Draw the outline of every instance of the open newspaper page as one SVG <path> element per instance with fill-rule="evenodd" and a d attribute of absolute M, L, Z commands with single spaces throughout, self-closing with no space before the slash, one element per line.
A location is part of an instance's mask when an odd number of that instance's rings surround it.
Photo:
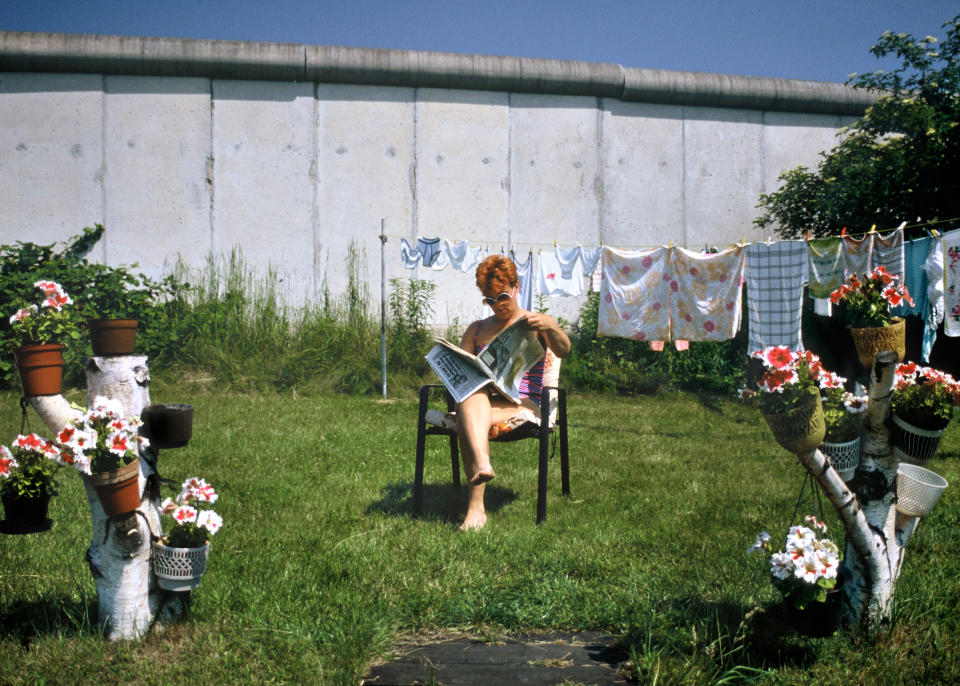
<path fill-rule="evenodd" d="M 458 403 L 490 382 L 501 395 L 516 403 L 520 402 L 519 394 L 520 382 L 524 374 L 544 356 L 545 352 L 535 332 L 525 329 L 521 319 L 499 333 L 487 346 L 478 357 L 445 340 L 437 339 L 437 343 L 426 356 L 428 363 Z"/>

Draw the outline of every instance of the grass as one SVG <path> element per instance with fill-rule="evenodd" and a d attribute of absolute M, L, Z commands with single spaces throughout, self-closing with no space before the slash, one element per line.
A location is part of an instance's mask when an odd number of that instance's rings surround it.
<path fill-rule="evenodd" d="M 559 496 L 559 467 L 552 465 L 547 521 L 535 527 L 536 467 L 534 442 L 494 446 L 495 480 L 488 489 L 489 525 L 483 532 L 458 533 L 466 496 L 449 485 L 449 465 L 442 440 L 428 442 L 424 519 L 410 518 L 416 408 L 413 393 L 390 402 L 336 394 L 222 393 L 213 382 L 180 377 L 176 382 L 153 381 L 152 401 L 194 403 L 194 438 L 187 448 L 162 452 L 159 470 L 167 479 L 201 475 L 218 489 L 225 526 L 213 542 L 208 572 L 193 596 L 189 620 L 137 642 L 105 643 L 95 630 L 96 592 L 83 556 L 91 535 L 83 490 L 75 473 L 62 473 L 62 493 L 50 505 L 55 528 L 42 536 L 0 537 L 0 683 L 87 683 L 169 684 L 202 678 L 205 684 L 289 683 L 357 684 L 372 661 L 387 658 L 398 641 L 454 631 L 490 638 L 525 630 L 602 630 L 621 635 L 625 670 L 643 683 L 899 683 L 955 683 L 960 677 L 959 585 L 955 545 L 960 503 L 953 485 L 910 543 L 899 588 L 896 623 L 890 633 L 872 642 L 842 632 L 829 639 L 812 639 L 771 630 L 755 610 L 780 600 L 768 580 L 765 561 L 744 553 L 760 529 L 784 537 L 803 477 L 797 462 L 774 443 L 757 411 L 730 401 L 680 394 L 632 397 L 575 394 L 570 397 L 572 497 Z M 960 430 L 953 425 L 931 467 L 955 485 L 959 479 Z M 0 398 L 0 438 L 7 445 L 21 428 L 17 397 L 4 393 Z"/>

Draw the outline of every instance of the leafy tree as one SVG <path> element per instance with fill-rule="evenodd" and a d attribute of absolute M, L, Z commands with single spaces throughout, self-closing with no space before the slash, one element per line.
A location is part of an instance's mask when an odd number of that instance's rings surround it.
<path fill-rule="evenodd" d="M 816 172 L 802 166 L 781 173 L 779 191 L 761 195 L 758 207 L 764 211 L 753 223 L 762 228 L 773 224 L 782 238 L 799 238 L 809 231 L 812 236 L 836 235 L 846 226 L 851 233 L 864 233 L 874 225 L 886 229 L 904 222 L 945 220 L 960 217 L 960 196 L 956 184 L 960 171 L 960 14 L 943 24 L 947 38 L 941 43 L 931 35 L 919 40 L 909 34 L 885 32 L 870 50 L 877 58 L 896 54 L 902 65 L 892 72 L 881 71 L 851 76 L 847 84 L 879 93 L 878 101 L 855 123 L 841 131 L 842 141 L 828 153 L 824 153 Z"/>

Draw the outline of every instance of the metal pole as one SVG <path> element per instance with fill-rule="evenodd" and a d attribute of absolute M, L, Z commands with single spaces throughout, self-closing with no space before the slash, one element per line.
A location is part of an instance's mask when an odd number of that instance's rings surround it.
<path fill-rule="evenodd" d="M 385 244 L 387 240 L 385 233 L 385 219 L 381 218 L 381 233 L 379 237 L 381 241 L 381 348 L 382 354 L 381 358 L 382 376 L 382 392 L 383 398 L 387 398 L 387 376 L 386 357 L 387 353 L 386 344 L 386 298 L 385 294 L 386 290 L 385 285 Z"/>

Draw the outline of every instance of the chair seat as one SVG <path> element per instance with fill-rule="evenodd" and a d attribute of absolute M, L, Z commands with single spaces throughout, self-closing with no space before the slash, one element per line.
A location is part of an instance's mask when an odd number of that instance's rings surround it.
<path fill-rule="evenodd" d="M 526 408 L 518 408 L 517 413 L 505 420 L 491 427 L 488 436 L 491 441 L 503 442 L 538 437 L 540 429 L 540 419 L 530 410 Z M 446 412 L 436 409 L 430 409 L 425 412 L 424 420 L 430 425 L 446 434 L 455 434 L 457 429 L 455 412 Z M 554 427 L 549 427 L 551 433 Z"/>

